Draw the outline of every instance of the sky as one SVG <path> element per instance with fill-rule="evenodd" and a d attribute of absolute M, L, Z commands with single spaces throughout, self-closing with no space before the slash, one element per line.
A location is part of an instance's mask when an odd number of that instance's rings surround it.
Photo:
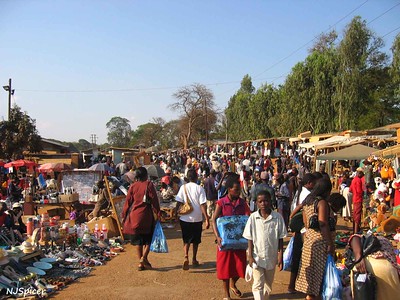
<path fill-rule="evenodd" d="M 12 101 L 36 121 L 37 128 L 41 137 L 71 142 L 85 139 L 91 142 L 91 135 L 96 134 L 98 145 L 107 142 L 107 124 L 114 116 L 128 119 L 133 130 L 157 117 L 162 117 L 167 121 L 178 118 L 179 114 L 167 108 L 175 101 L 173 94 L 181 87 L 196 83 L 205 84 L 213 93 L 217 107 L 224 110 L 230 98 L 240 88 L 240 82 L 246 74 L 250 75 L 256 88 L 263 84 L 282 84 L 294 65 L 307 57 L 308 51 L 319 34 L 335 29 L 341 38 L 346 25 L 357 15 L 361 16 L 372 30 L 385 41 L 385 52 L 389 53 L 395 36 L 400 32 L 400 1 L 388 0 L 262 0 L 219 0 L 160 0 L 124 1 L 86 0 L 0 0 L 0 86 L 8 85 L 8 80 L 12 77 L 12 88 L 16 90 Z M 0 89 L 0 120 L 7 120 L 8 92 Z"/>

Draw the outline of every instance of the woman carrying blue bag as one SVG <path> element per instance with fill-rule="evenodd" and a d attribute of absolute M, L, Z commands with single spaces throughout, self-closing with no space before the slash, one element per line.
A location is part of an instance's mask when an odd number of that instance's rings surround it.
<path fill-rule="evenodd" d="M 246 260 L 246 250 L 222 250 L 223 246 L 222 243 L 221 234 L 218 230 L 217 225 L 217 219 L 221 217 L 239 215 L 250 215 L 250 209 L 245 200 L 240 198 L 241 188 L 238 174 L 233 174 L 228 176 L 225 186 L 228 192 L 226 196 L 217 201 L 216 209 L 212 218 L 213 229 L 218 246 L 217 253 L 217 259 L 216 263 L 217 267 L 217 278 L 223 281 L 224 299 L 230 299 L 230 291 L 238 297 L 242 297 L 242 293 L 237 289 L 236 284 L 239 278 L 245 278 Z"/>

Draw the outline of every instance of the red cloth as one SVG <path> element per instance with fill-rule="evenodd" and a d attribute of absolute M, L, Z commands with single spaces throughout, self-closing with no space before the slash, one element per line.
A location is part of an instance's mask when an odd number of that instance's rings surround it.
<path fill-rule="evenodd" d="M 146 181 L 136 181 L 130 186 L 123 209 L 122 216 L 124 218 L 128 211 L 130 205 L 133 205 L 129 217 L 128 215 L 125 222 L 123 225 L 123 232 L 126 234 L 148 234 L 152 233 L 152 228 L 154 228 L 153 208 L 156 214 L 160 211 L 159 201 L 157 195 L 155 188 L 152 182 Z M 147 188 L 147 196 L 151 201 L 151 205 L 143 202 L 143 197 Z"/>
<path fill-rule="evenodd" d="M 246 261 L 247 263 L 246 256 L 246 250 L 233 250 L 221 251 L 217 248 L 217 259 L 216 264 L 217 274 L 217 278 L 221 280 L 237 277 L 243 278 L 245 277 Z"/>
<path fill-rule="evenodd" d="M 221 280 L 226 279 L 237 277 L 244 278 L 247 260 L 246 259 L 246 250 L 234 250 L 220 251 L 217 247 L 217 259 L 216 264 L 217 274 L 217 278 Z M 241 198 L 232 203 L 228 197 L 226 196 L 217 201 L 217 205 L 223 208 L 222 209 L 221 216 L 244 215 L 250 215 L 250 209 L 245 200 Z"/>
<path fill-rule="evenodd" d="M 353 204 L 356 203 L 362 203 L 363 199 L 364 185 L 364 181 L 365 181 L 364 177 L 361 178 L 357 176 L 352 180 L 349 190 L 349 191 L 353 193 L 353 199 L 352 197 Z"/>
<path fill-rule="evenodd" d="M 0 216 L 0 226 L 2 226 L 6 224 L 7 216 L 8 216 L 6 213 L 2 213 Z"/>
<path fill-rule="evenodd" d="M 399 188 L 395 189 L 394 200 L 394 206 L 396 206 L 400 205 L 400 182 L 395 182 L 394 185 L 395 186 Z"/>
<path fill-rule="evenodd" d="M 356 202 L 358 203 L 353 203 L 353 219 L 355 224 L 361 224 L 362 206 L 362 202 Z"/>

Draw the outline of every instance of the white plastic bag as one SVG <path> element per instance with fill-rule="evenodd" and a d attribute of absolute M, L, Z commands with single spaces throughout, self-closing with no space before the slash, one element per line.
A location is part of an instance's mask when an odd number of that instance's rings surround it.
<path fill-rule="evenodd" d="M 283 270 L 290 271 L 291 269 L 292 260 L 293 246 L 294 240 L 294 236 L 292 236 L 288 244 L 288 245 L 283 254 Z"/>

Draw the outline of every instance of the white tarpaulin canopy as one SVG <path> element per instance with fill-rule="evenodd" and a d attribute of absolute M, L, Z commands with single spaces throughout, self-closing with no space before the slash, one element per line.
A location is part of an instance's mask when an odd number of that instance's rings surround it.
<path fill-rule="evenodd" d="M 352 146 L 336 151 L 323 155 L 317 157 L 318 160 L 359 160 L 368 158 L 373 152 L 377 151 L 377 149 L 359 144 L 357 144 Z"/>
<path fill-rule="evenodd" d="M 323 148 L 335 145 L 349 145 L 367 140 L 386 139 L 392 137 L 392 135 L 378 135 L 374 136 L 362 136 L 352 137 L 338 136 L 334 136 L 324 140 L 316 142 L 312 142 L 299 144 L 300 149 L 301 148 Z"/>

